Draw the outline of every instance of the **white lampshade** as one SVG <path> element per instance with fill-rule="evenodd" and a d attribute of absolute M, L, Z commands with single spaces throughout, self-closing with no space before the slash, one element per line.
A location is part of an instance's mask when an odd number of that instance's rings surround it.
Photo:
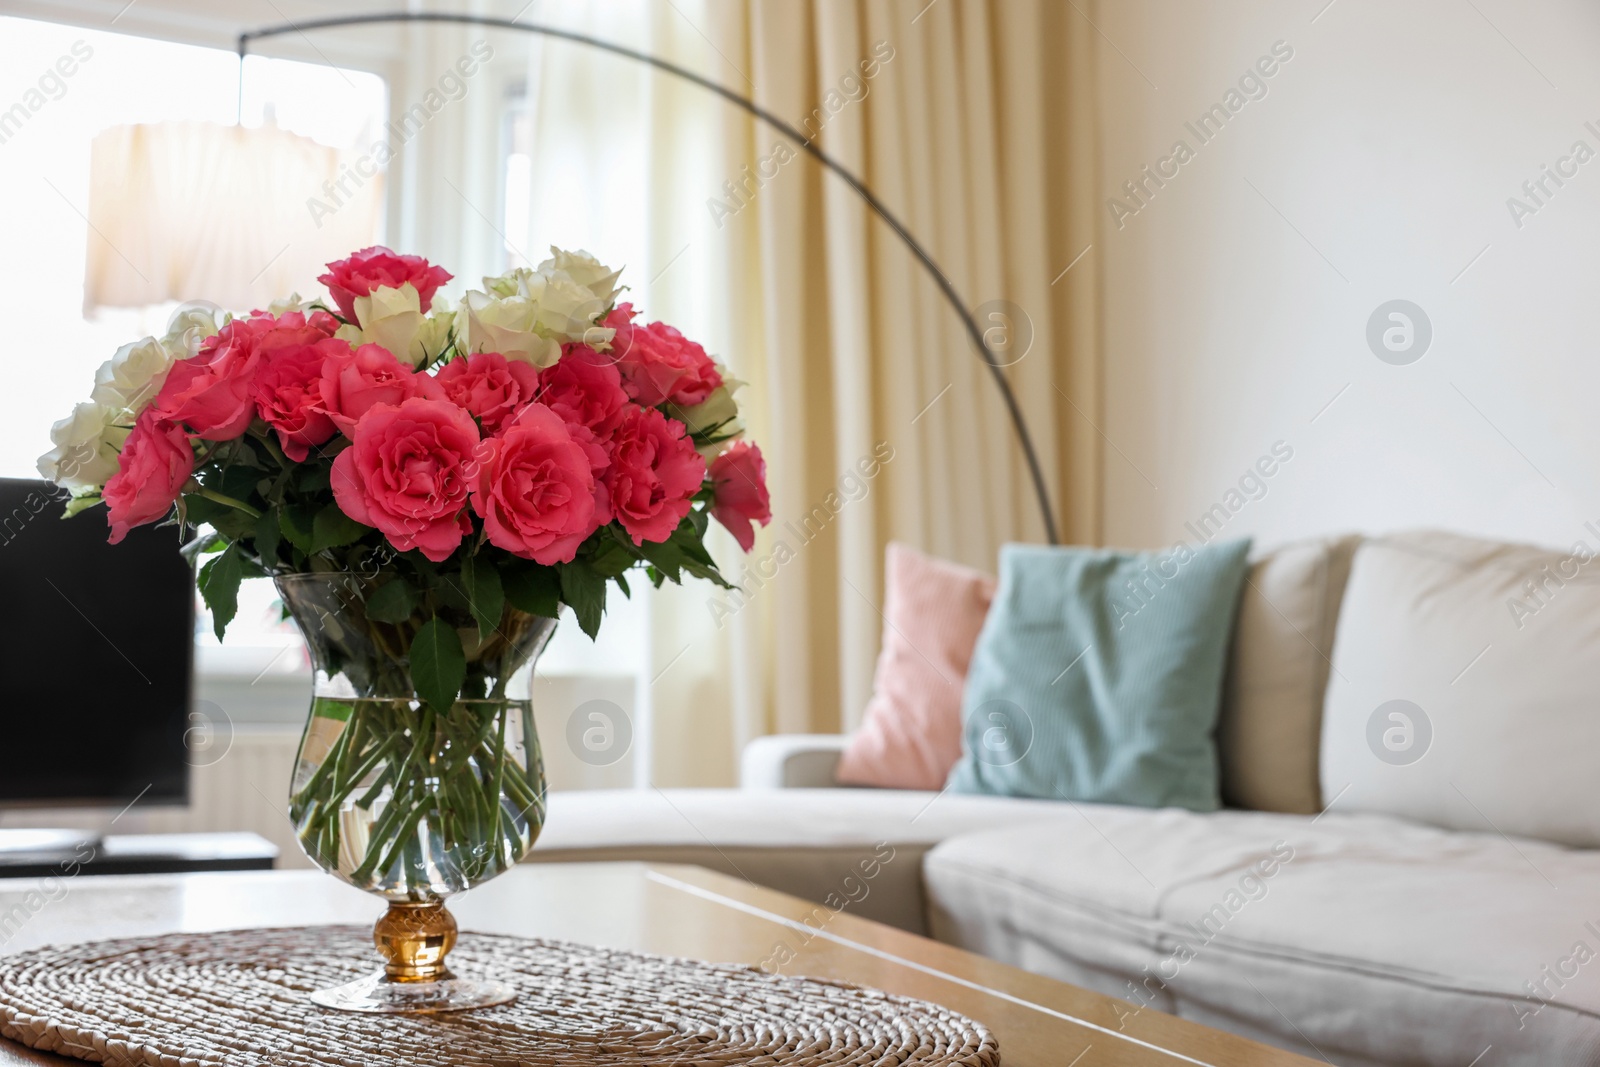
<path fill-rule="evenodd" d="M 311 296 L 326 262 L 375 243 L 379 233 L 383 175 L 361 177 L 338 151 L 272 126 L 251 129 L 193 121 L 112 127 L 99 134 L 92 143 L 85 313 L 99 307 L 139 307 L 171 301 L 204 299 L 235 311 L 252 311 L 295 290 Z"/>

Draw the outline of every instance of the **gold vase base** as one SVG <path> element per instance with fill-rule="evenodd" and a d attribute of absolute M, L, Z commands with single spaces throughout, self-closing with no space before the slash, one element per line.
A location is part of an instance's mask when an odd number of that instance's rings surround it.
<path fill-rule="evenodd" d="M 515 998 L 515 991 L 504 982 L 455 977 L 445 965 L 445 958 L 457 940 L 457 925 L 441 900 L 417 902 L 392 902 L 374 927 L 374 944 L 387 963 L 385 970 L 336 987 L 315 991 L 311 997 L 314 1003 L 337 1010 L 384 1014 L 438 1013 L 463 1011 L 508 1003 Z"/>
<path fill-rule="evenodd" d="M 505 1004 L 515 999 L 515 990 L 504 982 L 459 978 L 407 982 L 390 980 L 382 971 L 342 985 L 316 991 L 310 996 L 313 1002 L 323 1007 L 344 1011 L 380 1014 L 419 1014 L 457 1012 Z"/>

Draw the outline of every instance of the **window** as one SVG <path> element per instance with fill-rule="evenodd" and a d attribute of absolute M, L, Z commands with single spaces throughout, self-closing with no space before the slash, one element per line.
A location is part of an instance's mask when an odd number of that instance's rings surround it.
<path fill-rule="evenodd" d="M 107 310 L 85 319 L 80 285 L 90 233 L 85 217 L 91 139 L 102 129 L 119 124 L 188 119 L 232 124 L 239 98 L 238 59 L 230 52 L 14 18 L 0 18 L 0 151 L 0 196 L 8 205 L 6 254 L 0 257 L 0 286 L 9 320 L 7 347 L 13 354 L 8 387 L 0 396 L 0 475 L 35 477 L 34 460 L 49 448 L 48 425 L 88 396 L 95 369 L 123 343 L 163 329 L 171 307 Z M 311 64 L 249 57 L 242 111 L 245 124 L 259 124 L 270 114 L 281 127 L 341 149 L 371 142 L 382 127 L 386 108 L 384 81 L 375 75 Z M 58 73 L 67 67 L 76 68 L 69 78 Z M 62 56 L 73 62 L 58 68 Z"/>
<path fill-rule="evenodd" d="M 268 123 L 357 155 L 382 137 L 388 109 L 385 83 L 379 76 L 346 68 L 249 56 L 240 97 L 239 61 L 233 52 L 22 19 L 0 17 L 0 197 L 30 208 L 7 215 L 8 255 L 0 257 L 0 290 L 10 316 L 10 351 L 29 354 L 12 360 L 14 378 L 0 395 L 0 476 L 36 477 L 35 460 L 49 448 L 48 425 L 87 398 L 96 368 L 123 343 L 164 330 L 173 305 L 101 310 L 86 318 L 81 285 L 89 242 L 97 240 L 86 219 L 90 142 L 102 129 L 119 124 L 188 120 L 233 124 L 237 110 L 246 126 Z M 209 613 L 197 599 L 196 658 L 201 696 L 224 705 L 233 720 L 294 722 L 303 718 L 308 657 L 297 631 L 283 616 L 270 580 L 246 581 L 225 642 L 216 640 Z M 628 247 L 596 247 L 593 235 L 638 237 L 644 220 L 604 209 L 605 203 L 641 203 L 615 187 L 603 198 L 589 195 L 578 176 L 561 190 L 588 206 L 590 214 L 570 221 L 554 208 L 535 217 L 529 104 L 519 88 L 499 116 L 505 160 L 501 198 L 506 218 L 504 268 L 539 261 L 550 243 L 584 246 L 620 262 L 640 262 Z M 601 640 L 594 644 L 572 625 L 562 626 L 541 661 L 541 675 L 636 677 L 645 662 L 646 581 L 640 579 L 632 602 L 613 594 Z M 55 62 L 65 55 L 74 73 L 64 77 Z"/>
<path fill-rule="evenodd" d="M 641 263 L 645 229 L 641 195 L 628 187 L 642 176 L 630 171 L 606 175 L 594 169 L 594 139 L 575 125 L 569 138 L 557 127 L 536 138 L 536 101 L 528 95 L 525 83 L 514 83 L 504 101 L 500 123 L 500 191 L 503 269 L 532 266 L 548 257 L 548 247 L 584 248 L 613 267 Z M 631 581 L 632 598 L 623 597 L 615 588 L 609 589 L 605 625 L 594 643 L 571 623 L 560 627 L 540 661 L 541 675 L 638 675 L 646 669 L 649 583 L 641 573 Z M 637 298 L 640 287 L 647 283 L 636 266 L 624 275 L 632 290 L 624 299 Z"/>
<path fill-rule="evenodd" d="M 98 132 L 113 125 L 183 120 L 234 123 L 237 109 L 247 126 L 274 120 L 280 127 L 337 149 L 357 149 L 377 140 L 387 115 L 385 82 L 372 73 L 252 56 L 247 59 L 241 99 L 238 57 L 233 52 L 13 18 L 0 18 L 0 198 L 15 208 L 7 213 L 7 254 L 0 257 L 0 289 L 9 318 L 10 382 L 0 394 L 0 476 L 36 477 L 35 460 L 50 447 L 48 426 L 88 397 L 96 368 L 121 345 L 144 335 L 162 333 L 173 305 L 103 310 L 85 318 L 81 285 L 91 233 L 86 217 L 90 143 Z M 202 604 L 196 661 L 202 673 L 298 673 L 307 669 L 303 646 L 292 627 L 280 620 L 270 581 L 247 582 L 225 646 L 217 643 Z"/>

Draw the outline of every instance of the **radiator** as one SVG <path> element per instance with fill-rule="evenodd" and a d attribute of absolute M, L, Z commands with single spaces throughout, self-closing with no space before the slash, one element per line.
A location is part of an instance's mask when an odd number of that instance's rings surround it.
<path fill-rule="evenodd" d="M 287 801 L 301 729 L 299 722 L 223 725 L 214 736 L 191 737 L 190 803 L 185 807 L 166 807 L 139 801 L 125 808 L 32 808 L 0 809 L 0 827 L 62 827 L 117 834 L 246 831 L 258 833 L 280 849 L 279 868 L 305 868 L 313 866 L 297 845 L 287 813 Z M 535 678 L 535 719 L 542 744 L 546 774 L 550 789 L 629 788 L 633 783 L 636 752 L 625 748 L 608 763 L 574 747 L 572 716 L 581 713 L 586 701 L 603 700 L 626 720 L 633 714 L 634 682 L 627 677 L 541 678 Z M 246 699 L 270 687 L 244 688 L 226 694 L 225 706 L 250 710 Z M 284 699 L 272 691 L 262 697 L 271 712 Z M 296 703 L 301 699 L 302 689 L 297 682 L 291 689 Z M 227 714 L 214 716 L 217 722 L 227 724 Z"/>
<path fill-rule="evenodd" d="M 157 832 L 251 831 L 273 842 L 280 850 L 279 868 L 312 867 L 295 840 L 287 812 L 288 795 L 300 733 L 298 726 L 236 727 L 230 740 L 218 739 L 214 750 L 197 755 L 190 775 L 190 805 L 181 809 L 150 809 L 140 829 Z"/>

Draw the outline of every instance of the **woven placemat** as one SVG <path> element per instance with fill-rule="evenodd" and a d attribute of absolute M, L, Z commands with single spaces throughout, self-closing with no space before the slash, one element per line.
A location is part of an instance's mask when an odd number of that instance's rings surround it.
<path fill-rule="evenodd" d="M 402 1064 L 420 1067 L 506 1067 L 760 1064 L 764 1067 L 863 1067 L 870 1065 L 996 1067 L 998 1043 L 982 1025 L 937 1005 L 827 980 L 783 977 L 756 970 L 555 941 L 466 933 L 450 957 L 455 973 L 509 982 L 520 994 L 510 1005 L 448 1015 L 378 1016 L 327 1010 L 310 1003 L 309 992 L 354 980 L 375 970 L 369 929 L 339 926 L 170 935 L 47 948 L 0 959 L 0 1034 L 31 1047 L 116 1066 L 355 1067 Z"/>

